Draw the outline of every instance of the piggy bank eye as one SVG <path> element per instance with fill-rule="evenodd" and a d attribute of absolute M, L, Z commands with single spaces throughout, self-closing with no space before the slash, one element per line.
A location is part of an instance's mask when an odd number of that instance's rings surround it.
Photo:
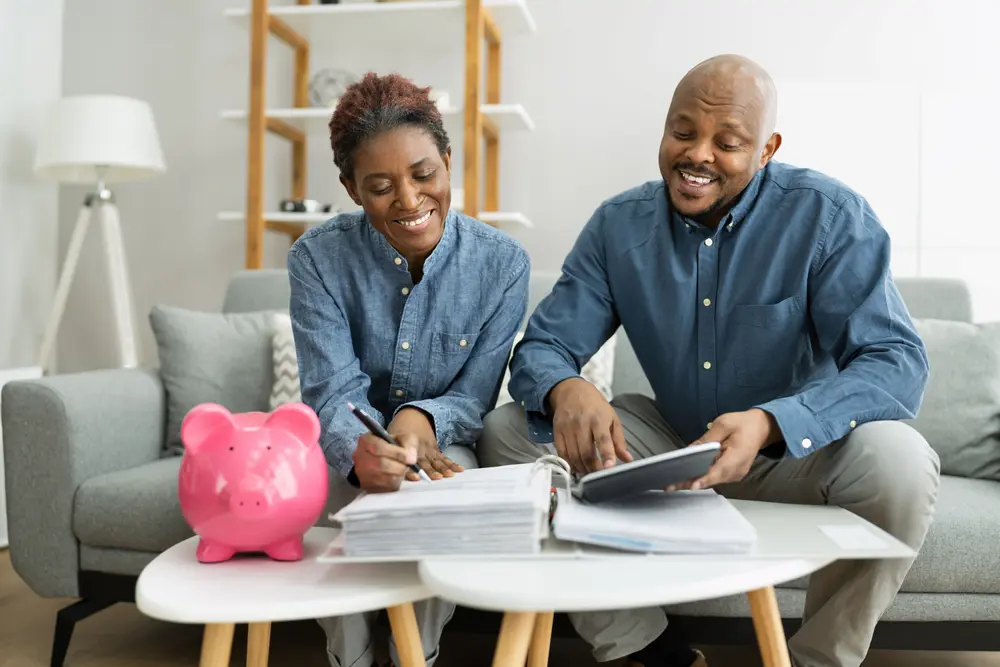
<path fill-rule="evenodd" d="M 234 447 L 232 446 L 230 446 L 229 449 L 229 451 L 234 451 Z"/>
<path fill-rule="evenodd" d="M 271 446 L 269 445 L 267 446 L 266 447 L 267 450 L 271 450 Z"/>

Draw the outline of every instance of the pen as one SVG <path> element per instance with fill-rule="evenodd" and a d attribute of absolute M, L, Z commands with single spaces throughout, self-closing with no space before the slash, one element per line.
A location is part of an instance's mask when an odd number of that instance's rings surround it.
<path fill-rule="evenodd" d="M 348 407 L 355 417 L 365 425 L 371 433 L 388 442 L 399 447 L 403 447 L 391 436 L 390 436 L 380 424 L 358 408 L 349 402 Z M 408 464 L 408 467 L 424 481 L 428 482 L 432 481 L 424 470 L 415 464 Z"/>

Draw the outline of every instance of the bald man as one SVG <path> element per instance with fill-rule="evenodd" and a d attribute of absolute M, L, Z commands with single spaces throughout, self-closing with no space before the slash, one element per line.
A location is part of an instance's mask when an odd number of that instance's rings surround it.
<path fill-rule="evenodd" d="M 890 275 L 890 238 L 866 199 L 827 175 L 772 160 L 782 141 L 774 130 L 777 94 L 770 78 L 757 64 L 738 56 L 720 56 L 699 64 L 676 86 L 659 149 L 661 180 L 645 183 L 604 201 L 583 228 L 551 293 L 537 306 L 512 357 L 509 390 L 515 401 L 488 415 L 477 452 L 481 466 L 528 462 L 554 449 L 580 473 L 706 441 L 721 441 L 722 452 L 706 476 L 682 486 L 714 489 L 731 498 L 842 506 L 919 550 L 932 518 L 939 481 L 939 459 L 921 436 L 900 420 L 915 417 L 929 372 L 925 350 Z M 839 562 L 811 576 L 801 627 L 788 643 L 796 667 L 857 667 L 865 657 L 877 621 L 893 599 L 912 563 L 905 559 Z M 671 634 L 662 608 L 573 615 L 571 619 L 600 662 L 628 657 L 628 664 L 655 667 L 704 665 L 704 658 Z M 579 377 L 580 369 L 622 325 L 656 396 L 623 395 L 608 403 L 593 385 Z"/>

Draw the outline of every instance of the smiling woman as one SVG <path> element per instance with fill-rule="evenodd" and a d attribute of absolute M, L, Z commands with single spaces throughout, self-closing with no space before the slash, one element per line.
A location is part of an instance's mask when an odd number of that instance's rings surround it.
<path fill-rule="evenodd" d="M 478 465 L 472 448 L 482 432 L 484 415 L 495 406 L 513 342 L 526 313 L 529 264 L 527 253 L 512 237 L 450 208 L 451 149 L 441 116 L 428 91 L 398 74 L 369 74 L 344 92 L 330 122 L 331 145 L 342 184 L 361 211 L 341 214 L 304 234 L 289 250 L 290 309 L 303 401 L 318 413 L 322 427 L 321 442 L 329 466 L 353 487 L 370 492 L 393 492 L 405 478 L 417 479 L 406 465 L 415 461 L 434 480 Z M 372 651 L 369 618 L 359 616 L 320 620 L 327 635 L 331 665 L 368 664 Z M 434 598 L 414 605 L 428 661 L 435 656 L 440 635 L 454 605 Z M 350 402 L 377 421 L 402 448 L 370 434 L 347 407 Z M 398 662 L 390 638 L 390 655 Z"/>

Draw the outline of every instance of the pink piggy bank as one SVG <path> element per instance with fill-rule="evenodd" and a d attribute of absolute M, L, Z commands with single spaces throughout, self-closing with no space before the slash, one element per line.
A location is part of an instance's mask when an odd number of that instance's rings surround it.
<path fill-rule="evenodd" d="M 263 552 L 274 560 L 291 561 L 302 559 L 302 536 L 318 519 L 326 504 L 328 492 L 327 463 L 318 442 L 320 427 L 317 415 L 302 403 L 284 404 L 271 413 L 253 412 L 233 414 L 219 404 L 205 403 L 190 410 L 181 424 L 181 436 L 185 449 L 179 474 L 179 499 L 183 517 L 200 539 L 196 554 L 201 563 L 223 562 L 242 552 Z"/>

